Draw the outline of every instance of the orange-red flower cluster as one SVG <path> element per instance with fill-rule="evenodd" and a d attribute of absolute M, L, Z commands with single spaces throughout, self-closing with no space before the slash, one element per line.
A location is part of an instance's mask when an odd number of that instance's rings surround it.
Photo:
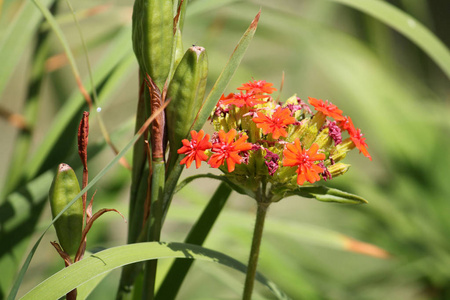
<path fill-rule="evenodd" d="M 349 165 L 339 162 L 345 157 L 345 153 L 356 147 L 367 157 L 371 159 L 365 140 L 360 129 L 355 128 L 350 117 L 344 116 L 342 111 L 330 102 L 309 97 L 309 102 L 317 111 L 314 115 L 307 105 L 294 95 L 283 104 L 275 103 L 270 94 L 277 90 L 271 84 L 263 80 L 252 80 L 238 88 L 239 93 L 231 93 L 226 96 L 222 95 L 211 118 L 216 130 L 210 143 L 208 134 L 204 134 L 203 129 L 199 132 L 191 131 L 191 141 L 185 139 L 178 153 L 187 155 L 180 161 L 188 168 L 195 159 L 197 169 L 204 160 L 213 168 L 219 168 L 228 176 L 239 184 L 261 180 L 271 183 L 273 187 L 281 186 L 295 182 L 299 185 L 303 185 L 307 182 L 313 184 L 322 178 L 328 179 L 345 173 Z M 349 137 L 344 141 L 341 134 L 347 132 Z M 294 174 L 292 167 L 297 168 Z"/>

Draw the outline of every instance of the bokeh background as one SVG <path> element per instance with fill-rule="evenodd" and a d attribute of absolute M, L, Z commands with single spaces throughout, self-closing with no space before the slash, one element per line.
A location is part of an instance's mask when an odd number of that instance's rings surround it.
<path fill-rule="evenodd" d="M 260 8 L 262 13 L 256 34 L 227 91 L 231 92 L 242 83 L 253 79 L 265 79 L 280 88 L 280 101 L 296 94 L 304 100 L 309 96 L 331 101 L 344 111 L 365 134 L 373 162 L 354 152 L 348 158 L 352 166 L 347 174 L 326 184 L 363 196 L 370 202 L 366 205 L 346 206 L 293 197 L 285 199 L 270 208 L 260 260 L 259 270 L 295 299 L 450 299 L 450 117 L 450 79 L 417 45 L 373 17 L 335 1 L 321 0 L 283 0 L 219 1 L 191 0 L 188 6 L 183 39 L 186 48 L 194 44 L 207 48 L 210 67 L 208 84 L 210 89 L 242 34 Z M 83 109 L 83 100 L 60 42 L 45 21 L 40 22 L 41 12 L 29 0 L 2 0 L 0 4 L 0 69 L 0 190 L 0 299 L 6 297 L 17 272 L 30 248 L 52 219 L 46 197 L 54 168 L 62 161 L 77 167 L 76 130 Z M 127 144 L 133 135 L 138 89 L 137 77 L 138 69 L 131 46 L 131 17 L 133 1 L 78 0 L 72 2 L 87 49 L 102 118 L 114 144 L 120 149 Z M 247 261 L 255 210 L 252 199 L 233 193 L 207 240 L 205 246 L 225 253 L 243 262 Z M 240 297 L 245 275 L 214 264 L 196 261 L 177 299 L 235 299 Z M 165 223 L 162 241 L 182 241 L 219 183 L 211 180 L 193 181 L 176 195 Z M 390 0 L 385 2 L 409 14 L 412 22 L 421 22 L 448 47 L 450 43 L 450 2 L 446 0 Z M 94 209 L 114 207 L 127 216 L 130 172 L 118 164 L 96 186 L 97 192 Z M 90 92 L 89 69 L 77 27 L 65 1 L 40 0 L 51 8 L 75 57 L 81 78 Z M 38 249 L 20 290 L 19 296 L 64 266 L 49 242 L 56 237 L 52 228 L 47 234 Z M 125 244 L 127 225 L 115 214 L 102 216 L 88 237 L 88 249 L 92 250 Z M 96 117 L 91 117 L 90 155 L 89 164 L 92 179 L 115 155 L 105 144 Z M 114 271 L 100 284 L 89 299 L 114 299 L 119 272 Z M 391 255 L 388 259 L 356 253 L 346 243 L 351 238 L 382 248 Z M 258 285 L 255 299 L 273 299 L 268 291 Z M 212 170 L 202 167 L 185 171 L 183 177 Z M 169 260 L 160 262 L 161 277 L 170 264 Z"/>

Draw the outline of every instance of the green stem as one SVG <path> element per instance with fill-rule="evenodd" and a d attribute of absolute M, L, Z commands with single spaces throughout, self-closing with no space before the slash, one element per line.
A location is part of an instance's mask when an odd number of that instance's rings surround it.
<path fill-rule="evenodd" d="M 153 170 L 152 178 L 151 197 L 152 200 L 150 213 L 149 228 L 147 240 L 150 241 L 160 241 L 160 236 L 162 224 L 162 204 L 164 191 L 165 169 L 165 163 L 162 161 L 154 161 L 152 166 Z M 157 260 L 150 260 L 145 263 L 144 274 L 144 283 L 142 299 L 150 300 L 154 299 L 154 292 L 157 268 Z"/>
<path fill-rule="evenodd" d="M 260 201 L 263 199 L 257 199 L 257 213 L 253 236 L 248 266 L 244 289 L 242 300 L 250 300 L 252 295 L 256 272 L 258 260 L 262 238 L 265 218 L 270 202 Z M 259 197 L 264 198 L 263 194 L 260 194 Z"/>

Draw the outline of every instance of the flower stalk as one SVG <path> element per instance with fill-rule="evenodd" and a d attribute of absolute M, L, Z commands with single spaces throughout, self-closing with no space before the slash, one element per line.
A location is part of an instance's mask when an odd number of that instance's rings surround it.
<path fill-rule="evenodd" d="M 248 264 L 247 271 L 242 300 L 250 300 L 252 295 L 256 273 L 262 238 L 265 219 L 267 212 L 269 206 L 271 202 L 264 199 L 265 197 L 264 191 L 260 192 L 262 193 L 258 193 L 259 199 L 257 199 L 257 211 L 251 247 Z"/>

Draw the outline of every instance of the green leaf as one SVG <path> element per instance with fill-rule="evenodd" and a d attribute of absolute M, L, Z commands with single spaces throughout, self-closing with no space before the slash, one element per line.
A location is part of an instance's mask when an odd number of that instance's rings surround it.
<path fill-rule="evenodd" d="M 349 6 L 374 17 L 402 34 L 409 39 L 426 53 L 427 53 L 434 62 L 442 69 L 450 80 L 450 51 L 431 31 L 424 26 L 416 19 L 390 4 L 386 2 L 377 0 L 329 0 L 331 1 L 343 4 Z"/>
<path fill-rule="evenodd" d="M 241 38 L 233 52 L 229 60 L 219 76 L 213 87 L 202 106 L 202 107 L 197 116 L 192 128 L 197 131 L 201 129 L 211 113 L 224 91 L 238 67 L 256 31 L 261 11 L 256 16 L 249 27 Z"/>
<path fill-rule="evenodd" d="M 128 264 L 149 260 L 165 258 L 183 258 L 203 260 L 221 264 L 245 273 L 246 269 L 245 265 L 234 259 L 222 253 L 198 246 L 180 243 L 169 243 L 149 242 L 147 243 L 140 243 L 115 247 L 96 253 L 60 271 L 37 286 L 25 295 L 22 299 L 57 299 L 73 289 L 103 274 Z M 268 280 L 260 274 L 257 274 L 257 280 L 269 288 L 274 295 L 279 299 L 288 299 L 288 296 L 278 289 L 274 283 Z"/>
<path fill-rule="evenodd" d="M 204 241 L 211 230 L 229 197 L 232 191 L 230 187 L 228 187 L 226 183 L 222 182 L 219 186 L 202 213 L 193 226 L 185 240 L 185 243 L 199 245 L 203 245 Z M 156 295 L 156 299 L 175 299 L 184 280 L 193 262 L 192 260 L 175 259 L 175 261 L 166 275 Z"/>
<path fill-rule="evenodd" d="M 348 204 L 364 204 L 369 202 L 361 197 L 356 195 L 339 190 L 334 188 L 330 188 L 323 186 L 309 186 L 307 187 L 300 187 L 296 190 L 292 191 L 286 193 L 285 197 L 292 195 L 296 195 L 307 198 L 314 198 L 320 201 L 327 202 L 332 202 Z"/>
<path fill-rule="evenodd" d="M 52 221 L 44 231 L 37 241 L 28 255 L 23 265 L 7 299 L 11 300 L 15 299 L 17 293 L 26 271 L 37 248 L 44 235 L 47 231 L 60 217 L 73 203 L 85 193 L 108 172 L 125 154 L 134 144 L 138 140 L 154 118 L 163 111 L 169 102 L 166 102 L 166 105 L 164 105 L 154 112 L 151 117 L 149 117 L 139 131 L 135 135 L 132 140 L 128 142 L 128 143 L 112 161 L 111 161 L 95 176 L 85 188 L 81 190 L 75 198 L 67 204 L 64 208 Z"/>

